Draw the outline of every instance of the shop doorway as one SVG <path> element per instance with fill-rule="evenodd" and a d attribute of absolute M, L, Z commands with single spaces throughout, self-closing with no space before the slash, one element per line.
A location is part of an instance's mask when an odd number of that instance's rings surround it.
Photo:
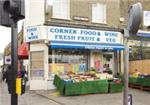
<path fill-rule="evenodd" d="M 102 55 L 103 59 L 103 64 L 105 64 L 109 65 L 110 70 L 112 70 L 113 75 L 115 73 L 114 68 L 115 68 L 114 65 L 114 52 L 105 52 L 102 54 L 103 56 Z"/>

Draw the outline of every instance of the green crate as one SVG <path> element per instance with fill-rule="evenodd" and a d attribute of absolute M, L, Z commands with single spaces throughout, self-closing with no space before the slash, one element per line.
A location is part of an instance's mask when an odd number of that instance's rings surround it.
<path fill-rule="evenodd" d="M 63 80 L 57 75 L 55 75 L 53 83 L 62 95 L 63 93 L 64 95 L 64 89 L 65 85 L 64 80 Z"/>
<path fill-rule="evenodd" d="M 81 87 L 81 94 L 85 94 L 96 93 L 107 93 L 108 91 L 108 84 L 107 80 L 98 80 L 94 81 L 87 81 L 80 83 L 82 84 Z"/>
<path fill-rule="evenodd" d="M 81 82 L 81 94 L 86 94 L 93 93 L 92 88 L 93 87 L 95 87 L 91 85 L 93 85 L 93 81 L 84 81 L 86 82 Z"/>
<path fill-rule="evenodd" d="M 58 89 L 62 95 L 63 93 L 64 95 L 64 91 L 65 85 L 64 80 L 62 80 L 60 79 L 58 83 L 59 83 L 58 85 Z"/>
<path fill-rule="evenodd" d="M 150 86 L 150 79 L 146 78 L 143 78 L 144 83 L 142 84 L 145 86 Z"/>
<path fill-rule="evenodd" d="M 137 84 L 137 78 L 133 77 L 129 77 L 129 83 L 133 84 Z"/>
<path fill-rule="evenodd" d="M 80 95 L 81 93 L 81 83 L 80 82 L 78 83 L 74 83 L 66 84 L 65 87 L 65 94 L 66 96 L 73 95 Z"/>
<path fill-rule="evenodd" d="M 68 82 L 68 83 L 61 79 L 59 76 L 55 75 L 53 84 L 55 85 L 60 92 L 61 94 L 68 95 L 79 95 L 84 94 L 99 93 L 108 93 L 108 81 L 106 80 L 99 80 L 91 81 L 87 81 L 76 83 Z"/>
<path fill-rule="evenodd" d="M 142 85 L 144 85 L 144 78 L 137 78 L 137 84 Z"/>
<path fill-rule="evenodd" d="M 96 86 L 95 89 L 96 87 L 96 91 L 98 91 L 100 93 L 108 93 L 108 81 L 106 80 L 99 80 L 95 82 Z"/>
<path fill-rule="evenodd" d="M 108 93 L 108 84 L 107 80 L 99 80 L 95 81 L 87 81 L 76 83 L 66 84 L 65 87 L 65 95 L 77 95 L 86 94 L 101 93 Z"/>
<path fill-rule="evenodd" d="M 56 75 L 55 74 L 53 84 L 58 88 L 59 77 Z"/>
<path fill-rule="evenodd" d="M 123 83 L 115 83 L 111 82 L 109 85 L 109 93 L 113 93 L 122 92 L 123 88 Z"/>

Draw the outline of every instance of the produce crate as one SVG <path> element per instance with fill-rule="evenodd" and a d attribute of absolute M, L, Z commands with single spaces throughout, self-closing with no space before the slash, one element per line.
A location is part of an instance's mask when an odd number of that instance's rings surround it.
<path fill-rule="evenodd" d="M 144 78 L 139 78 L 141 77 L 137 78 L 137 84 L 142 85 L 144 85 Z"/>
<path fill-rule="evenodd" d="M 95 80 L 96 87 L 95 85 L 96 90 L 94 90 L 99 92 L 97 93 L 108 93 L 108 85 L 109 85 L 107 80 L 97 80 L 96 82 Z"/>
<path fill-rule="evenodd" d="M 144 83 L 142 84 L 145 86 L 150 86 L 150 79 L 146 78 L 143 78 Z"/>
<path fill-rule="evenodd" d="M 108 93 L 108 84 L 107 80 L 97 80 L 95 81 L 89 81 L 81 82 L 82 86 L 81 84 L 81 94 L 87 94 L 100 93 Z"/>
<path fill-rule="evenodd" d="M 133 77 L 129 77 L 129 83 L 133 84 L 137 84 L 137 78 Z"/>
<path fill-rule="evenodd" d="M 123 88 L 123 83 L 118 83 L 110 82 L 109 85 L 109 93 L 113 93 L 122 92 Z"/>
<path fill-rule="evenodd" d="M 57 83 L 59 83 L 58 85 L 58 89 L 62 95 L 63 93 L 64 95 L 64 91 L 65 85 L 64 80 L 59 79 L 61 80 Z"/>
<path fill-rule="evenodd" d="M 67 84 L 65 86 L 65 95 L 79 95 L 86 94 L 101 93 L 108 93 L 108 84 L 107 80 L 97 80 L 95 81 L 86 81 L 77 83 L 73 83 Z"/>
<path fill-rule="evenodd" d="M 58 88 L 59 77 L 56 75 L 55 74 L 53 84 Z"/>
<path fill-rule="evenodd" d="M 57 75 L 55 75 L 53 84 L 55 85 L 58 90 L 59 90 L 61 94 L 64 94 L 64 90 L 65 86 L 64 80 L 63 80 Z"/>
<path fill-rule="evenodd" d="M 66 84 L 65 86 L 64 95 L 68 96 L 73 95 L 80 95 L 81 93 L 81 83 L 80 82 L 78 83 L 74 83 Z"/>

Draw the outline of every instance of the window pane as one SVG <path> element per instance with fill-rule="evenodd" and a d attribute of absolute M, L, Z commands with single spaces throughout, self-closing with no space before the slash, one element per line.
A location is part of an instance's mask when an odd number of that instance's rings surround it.
<path fill-rule="evenodd" d="M 55 51 L 54 55 L 51 55 L 55 58 L 53 62 L 54 63 L 50 63 L 49 61 L 49 76 L 51 76 L 51 74 L 67 73 L 68 71 L 79 72 L 85 72 L 83 71 L 87 70 L 88 54 L 86 50 L 65 49 L 54 49 L 54 53 Z"/>
<path fill-rule="evenodd" d="M 92 22 L 99 23 L 106 23 L 106 5 L 104 4 L 93 4 L 92 7 Z"/>
<path fill-rule="evenodd" d="M 53 3 L 53 18 L 67 19 L 70 19 L 70 0 L 54 0 Z"/>

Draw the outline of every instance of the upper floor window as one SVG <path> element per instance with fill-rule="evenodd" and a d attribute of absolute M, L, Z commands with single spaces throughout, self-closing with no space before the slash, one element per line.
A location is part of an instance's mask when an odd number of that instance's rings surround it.
<path fill-rule="evenodd" d="M 48 5 L 51 5 L 52 7 L 52 18 L 63 19 L 70 19 L 70 0 L 48 0 L 47 4 L 48 2 Z"/>
<path fill-rule="evenodd" d="M 98 4 L 93 4 L 92 7 L 92 22 L 97 23 L 104 23 L 105 25 L 106 21 L 106 4 L 102 4 L 96 3 Z"/>

